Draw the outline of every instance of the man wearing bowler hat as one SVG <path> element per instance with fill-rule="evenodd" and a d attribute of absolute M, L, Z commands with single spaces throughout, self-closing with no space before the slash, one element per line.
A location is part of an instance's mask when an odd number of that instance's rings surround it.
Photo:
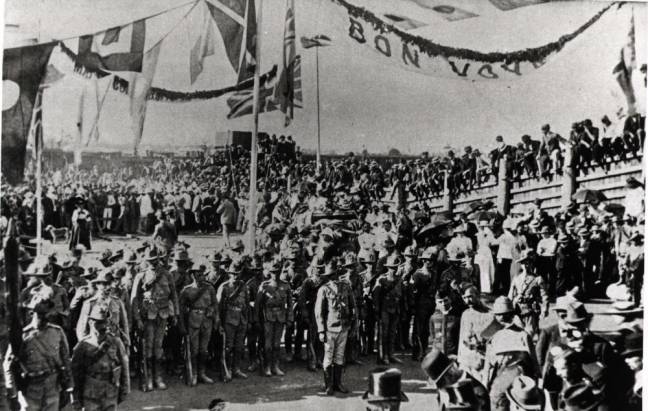
<path fill-rule="evenodd" d="M 357 332 L 354 326 L 356 324 L 357 310 L 351 288 L 347 282 L 339 280 L 339 275 L 337 267 L 328 264 L 321 275 L 327 282 L 318 289 L 315 305 L 315 315 L 319 339 L 324 345 L 324 357 L 323 361 L 324 377 L 327 395 L 333 395 L 334 391 L 345 393 L 349 392 L 342 383 L 342 372 L 345 361 L 345 350 L 348 334 Z"/>
<path fill-rule="evenodd" d="M 370 371 L 368 390 L 364 393 L 362 398 L 366 401 L 366 411 L 399 411 L 401 402 L 407 402 L 408 398 L 401 390 L 401 381 L 402 375 L 401 371 L 395 368 L 388 369 L 384 366 Z"/>
<path fill-rule="evenodd" d="M 439 409 L 463 409 L 477 411 L 486 411 L 490 410 L 490 404 L 487 390 L 481 383 L 470 374 L 457 366 L 453 360 L 438 349 L 434 348 L 424 357 L 421 367 L 427 376 L 429 380 L 438 390 L 438 396 L 436 400 L 439 404 Z"/>

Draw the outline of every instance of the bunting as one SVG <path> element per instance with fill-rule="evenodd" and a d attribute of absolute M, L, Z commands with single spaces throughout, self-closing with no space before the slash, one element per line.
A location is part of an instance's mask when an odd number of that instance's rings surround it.
<path fill-rule="evenodd" d="M 300 65 L 299 60 L 296 55 L 295 16 L 294 0 L 286 0 L 286 14 L 284 30 L 283 59 L 283 68 L 280 74 L 279 80 L 276 86 L 274 94 L 274 98 L 281 112 L 285 114 L 284 126 L 289 126 L 294 116 L 294 111 L 296 95 L 296 81 L 295 77 L 301 78 Z"/>
<path fill-rule="evenodd" d="M 139 20 L 130 24 L 112 28 L 106 31 L 80 37 L 78 44 L 78 58 L 80 66 L 93 70 L 141 72 L 146 34 L 146 20 Z"/>

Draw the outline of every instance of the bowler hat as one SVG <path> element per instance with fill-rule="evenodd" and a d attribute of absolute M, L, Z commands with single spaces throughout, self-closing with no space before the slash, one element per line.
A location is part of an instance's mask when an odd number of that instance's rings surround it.
<path fill-rule="evenodd" d="M 603 402 L 604 398 L 603 393 L 594 389 L 591 383 L 585 381 L 567 387 L 563 393 L 565 411 L 586 411 L 594 409 Z"/>
<path fill-rule="evenodd" d="M 521 375 L 515 378 L 510 386 L 506 391 L 506 395 L 509 400 L 523 410 L 543 410 L 545 399 L 543 391 L 539 389 L 534 379 L 530 377 Z"/>
<path fill-rule="evenodd" d="M 426 374 L 436 383 L 443 377 L 448 370 L 452 367 L 453 363 L 448 356 L 435 347 L 425 356 L 421 364 L 421 367 Z"/>
<path fill-rule="evenodd" d="M 401 371 L 395 368 L 388 369 L 384 367 L 380 367 L 371 371 L 368 383 L 368 390 L 364 393 L 362 398 L 369 402 L 396 401 L 400 401 L 404 402 L 409 401 L 407 397 L 401 390 L 401 381 L 402 375 Z"/>

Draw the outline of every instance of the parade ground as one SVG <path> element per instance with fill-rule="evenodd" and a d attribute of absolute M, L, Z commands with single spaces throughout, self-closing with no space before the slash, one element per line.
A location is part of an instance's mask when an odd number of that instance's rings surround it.
<path fill-rule="evenodd" d="M 226 384 L 219 381 L 212 385 L 199 384 L 195 387 L 187 387 L 179 376 L 167 378 L 168 390 L 143 393 L 138 388 L 138 378 L 132 380 L 132 391 L 126 402 L 119 407 L 126 410 L 198 410 L 205 409 L 213 399 L 219 398 L 226 402 L 226 410 L 240 410 L 252 408 L 256 410 L 331 410 L 340 411 L 364 409 L 362 397 L 367 388 L 369 374 L 375 366 L 375 356 L 362 357 L 363 365 L 347 366 L 344 381 L 351 392 L 346 395 L 337 393 L 335 397 L 326 397 L 321 391 L 323 381 L 321 371 L 309 372 L 302 361 L 283 365 L 286 376 L 267 378 L 256 373 L 248 373 L 249 378 L 245 380 L 236 379 Z M 428 385 L 419 363 L 412 361 L 408 353 L 399 353 L 395 356 L 404 362 L 396 366 L 403 372 L 402 387 L 409 400 L 401 405 L 401 410 L 423 410 L 430 409 L 434 389 Z M 204 256 L 214 249 L 223 247 L 222 237 L 215 235 L 181 235 L 180 240 L 190 245 L 189 251 L 194 259 Z M 147 237 L 129 238 L 115 236 L 92 242 L 93 249 L 87 253 L 87 258 L 96 258 L 107 248 L 115 250 L 121 246 L 135 248 Z M 588 310 L 594 313 L 606 309 L 606 303 L 588 303 Z M 556 321 L 553 313 L 542 321 L 542 326 Z M 56 251 L 63 254 L 67 246 L 61 243 L 55 246 Z M 596 325 L 605 326 L 606 317 L 596 317 Z M 218 373 L 211 368 L 208 374 L 217 380 Z M 491 298 L 485 297 L 487 304 L 491 302 Z M 234 235 L 234 239 L 241 237 Z"/>

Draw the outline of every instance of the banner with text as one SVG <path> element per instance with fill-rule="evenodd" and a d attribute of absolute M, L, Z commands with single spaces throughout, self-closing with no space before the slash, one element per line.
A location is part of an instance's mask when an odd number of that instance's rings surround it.
<path fill-rule="evenodd" d="M 457 48 L 441 45 L 403 30 L 366 9 L 351 4 L 344 0 L 331 0 L 335 3 L 345 8 L 348 14 L 348 35 L 353 41 L 372 49 L 379 58 L 410 70 L 437 77 L 447 77 L 470 80 L 512 80 L 536 70 L 544 65 L 549 59 L 557 54 L 570 42 L 599 20 L 615 3 L 609 4 L 573 32 L 563 35 L 557 40 L 542 46 L 509 52 L 497 52 L 485 53 L 473 50 Z"/>

